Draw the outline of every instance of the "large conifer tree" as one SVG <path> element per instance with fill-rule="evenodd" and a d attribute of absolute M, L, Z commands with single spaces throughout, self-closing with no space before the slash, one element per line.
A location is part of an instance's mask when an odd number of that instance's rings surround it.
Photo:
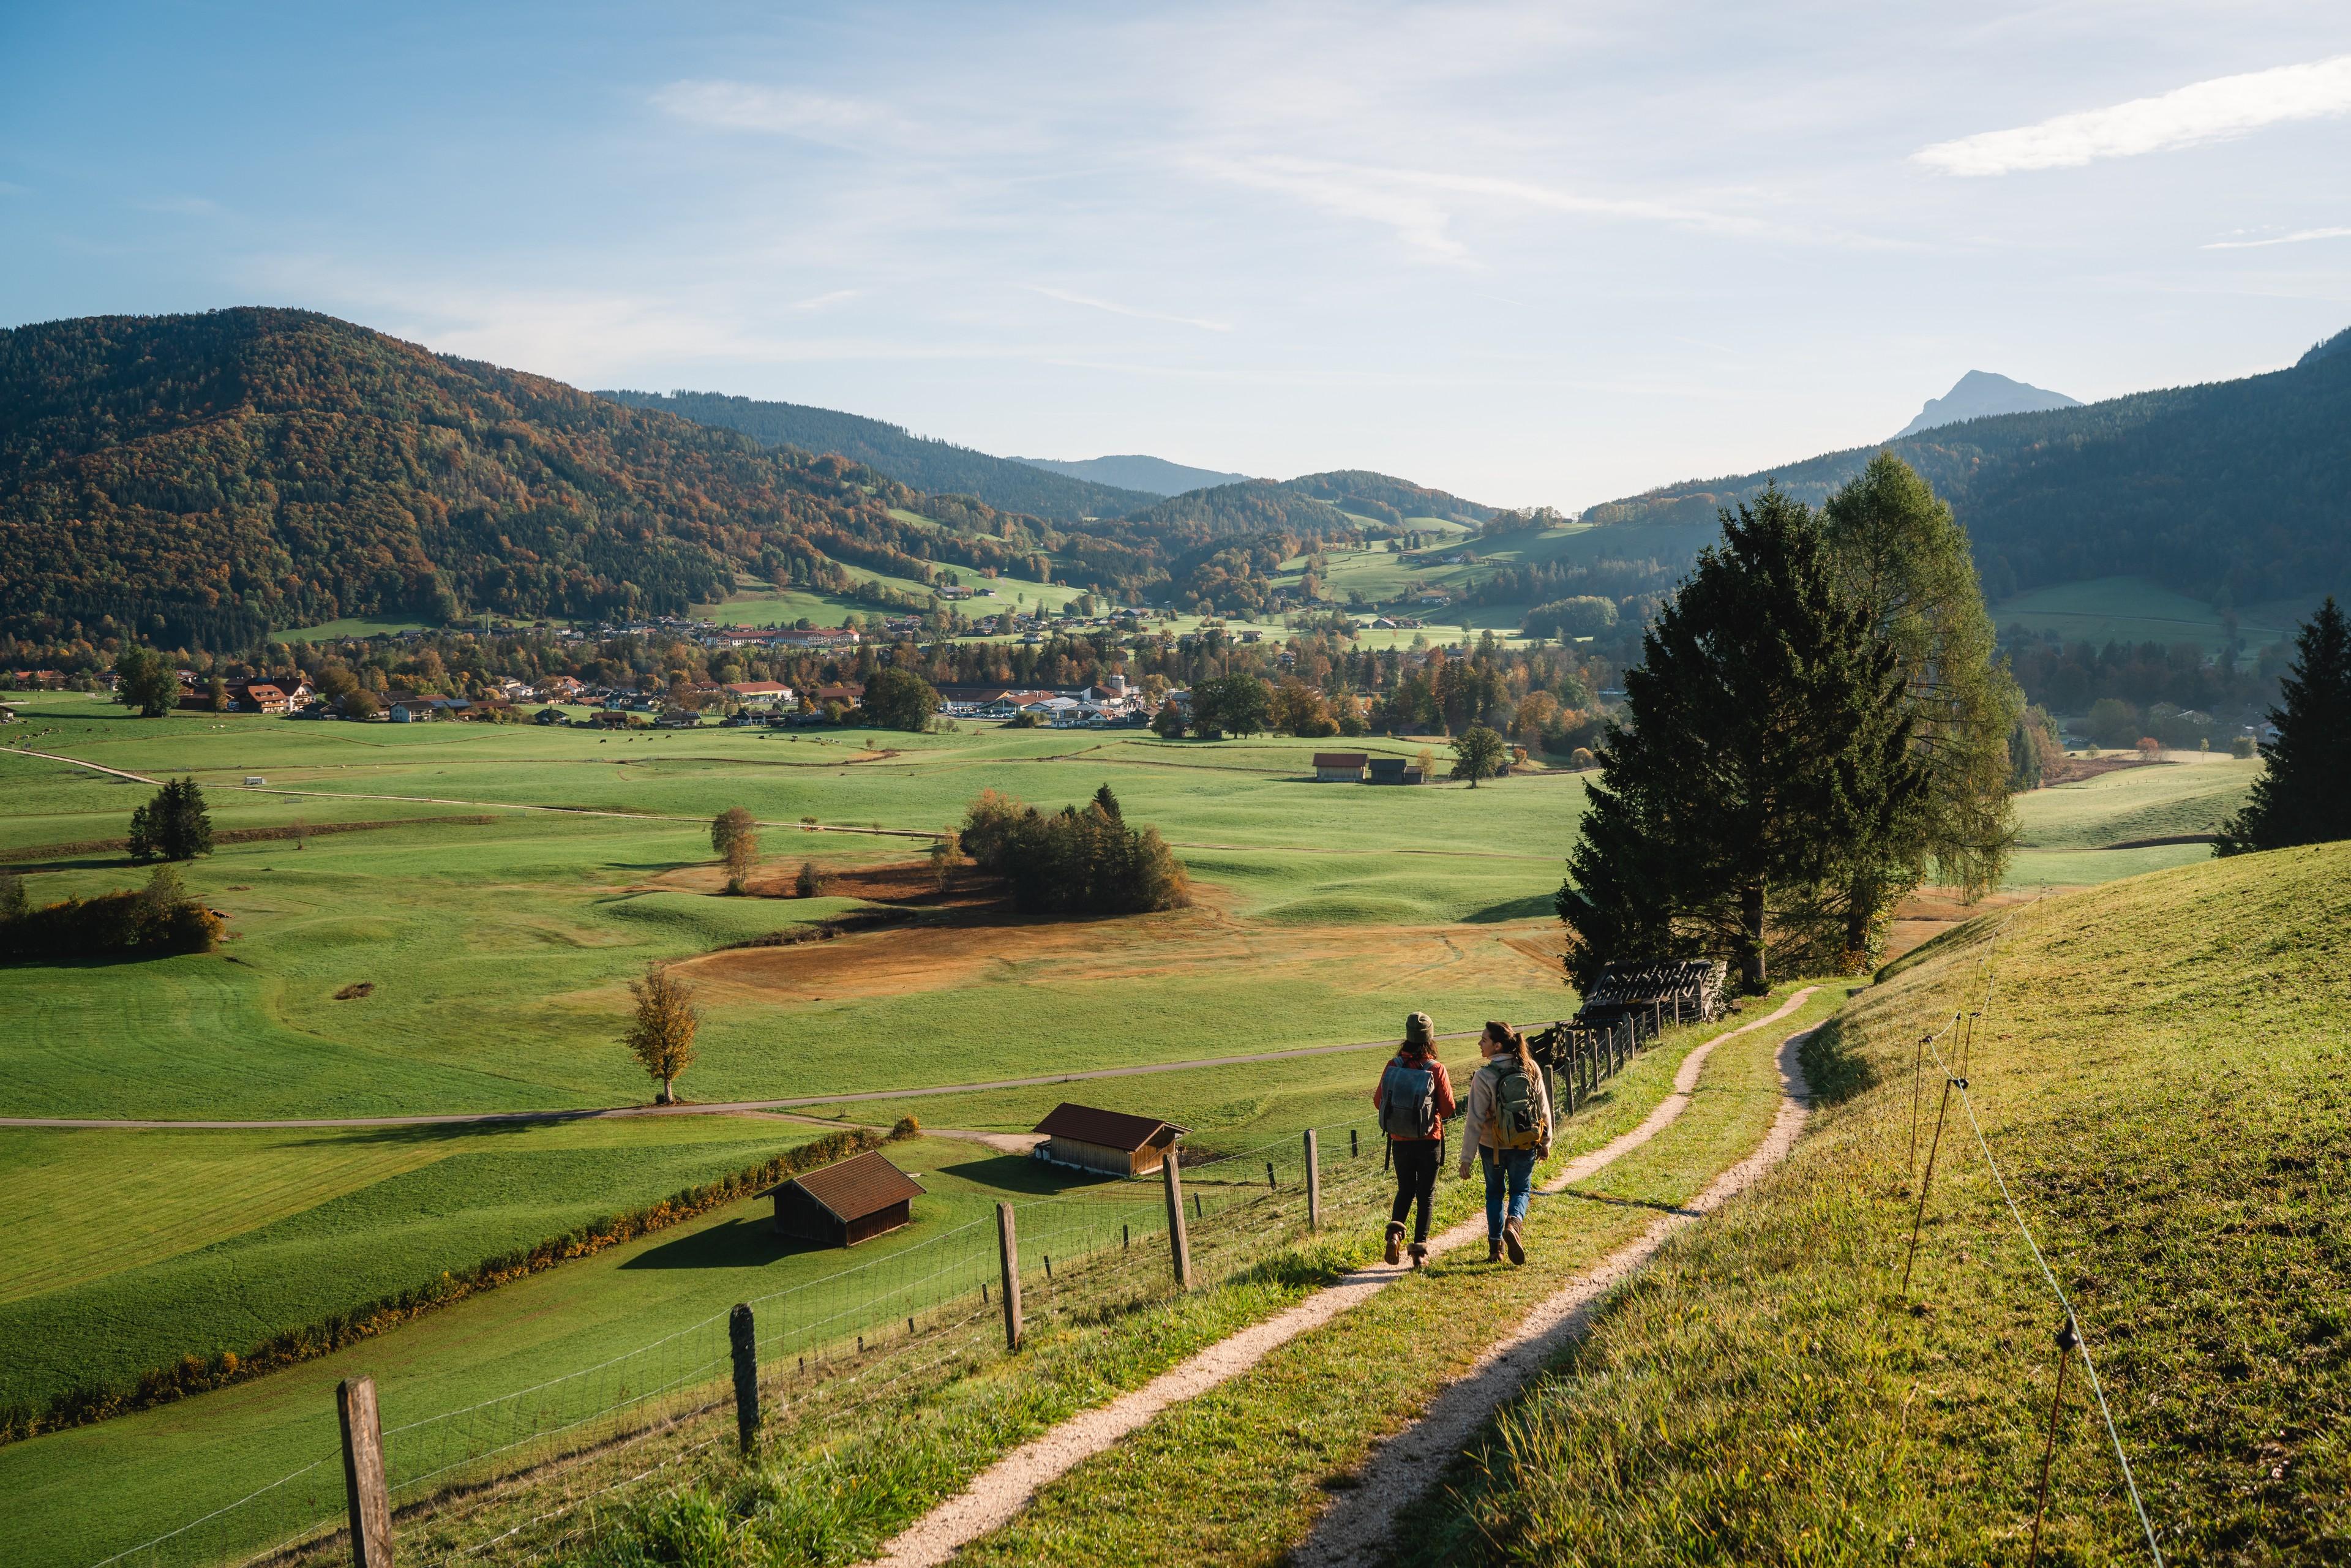
<path fill-rule="evenodd" d="M 2278 733 L 2276 740 L 2261 747 L 2269 766 L 2252 786 L 2246 806 L 2223 828 L 2214 852 L 2228 855 L 2351 838 L 2351 629 L 2331 596 L 2297 634 L 2297 661 L 2281 681 L 2281 704 L 2268 715 Z"/>
<path fill-rule="evenodd" d="M 1998 653 L 1996 632 L 1984 602 L 1967 534 L 1924 479 L 1891 453 L 1883 453 L 1826 501 L 1821 516 L 1839 585 L 1866 612 L 1873 636 L 1894 651 L 1902 680 L 1900 706 L 1910 720 L 1910 747 L 1927 771 L 1928 786 L 1876 835 L 1851 839 L 1821 913 L 1840 929 L 1835 940 L 1856 961 L 1874 954 L 1885 915 L 1928 871 L 1973 897 L 1998 884 L 2016 836 L 2010 796 L 2010 739 L 2023 708 L 2022 694 Z"/>
<path fill-rule="evenodd" d="M 1924 769 L 1913 757 L 1896 656 L 1835 580 L 1818 517 L 1777 489 L 1722 517 L 1724 541 L 1700 554 L 1691 577 L 1644 638 L 1644 663 L 1625 675 L 1631 725 L 1612 725 L 1603 747 L 1602 770 L 1557 907 L 1577 938 L 1570 967 L 1584 983 L 1602 963 L 1719 952 L 1732 959 L 1750 991 L 1768 985 L 1772 904 L 1815 904 L 1849 841 L 1883 836 L 1925 789 Z"/>

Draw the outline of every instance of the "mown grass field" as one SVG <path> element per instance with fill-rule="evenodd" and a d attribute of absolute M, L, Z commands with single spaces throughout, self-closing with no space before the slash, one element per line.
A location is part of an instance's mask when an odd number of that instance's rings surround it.
<path fill-rule="evenodd" d="M 1424 1513 L 1405 1550 L 1412 1561 L 1988 1563 L 2025 1554 L 2053 1393 L 2060 1307 L 2037 1269 L 1958 1103 L 1938 1162 L 1910 1290 L 1900 1281 L 1920 1186 L 1912 1167 L 1912 1068 L 1919 1038 L 1959 1011 L 1985 1010 L 1965 1071 L 1987 1146 L 2075 1312 L 2167 1561 L 2230 1563 L 2339 1563 L 2351 1549 L 2348 1359 L 2351 1076 L 2342 1018 L 2351 998 L 2351 845 L 2336 844 L 2190 866 L 2047 901 L 1951 934 L 1861 998 L 1807 1059 L 1829 1102 L 1793 1160 L 1753 1196 L 1671 1249 L 1459 1472 L 1451 1498 Z M 2116 1458 L 2077 1365 L 2061 1421 L 2043 1560 L 2094 1564 L 2149 1560 Z M 1942 1082 L 1929 1062 L 1917 1158 L 1925 1162 Z"/>
<path fill-rule="evenodd" d="M 628 978 L 650 960 L 684 960 L 705 1002 L 701 1059 L 680 1087 L 699 1101 L 841 1094 L 1393 1038 L 1406 1009 L 1430 1010 L 1448 1030 L 1572 1010 L 1543 942 L 1583 782 L 1566 773 L 1413 792 L 1307 783 L 1311 741 L 1163 742 L 1147 736 L 981 730 L 951 735 L 705 731 L 612 737 L 529 727 L 339 725 L 194 715 L 143 722 L 75 693 L 36 696 L 1 739 L 155 777 L 192 772 L 223 829 L 483 816 L 229 846 L 186 869 L 189 885 L 231 919 L 222 953 L 142 962 L 0 967 L 0 998 L 17 1043 L 0 1058 L 0 1115 L 246 1119 L 574 1107 L 642 1103 L 650 1088 L 617 1044 Z M 0 1132 L 0 1167 L 38 1210 L 0 1242 L 0 1333 L 39 1345 L 7 1369 L 8 1399 L 237 1347 L 759 1160 L 817 1130 L 792 1123 L 713 1118 L 493 1131 Z M 854 906 L 849 900 L 718 897 L 705 822 L 735 803 L 772 822 L 928 834 L 987 787 L 1054 806 L 1105 783 L 1177 845 L 1201 895 L 1196 909 L 1127 921 L 923 926 L 789 948 L 716 949 Z M 1064 1097 L 1172 1117 L 1210 1147 L 1238 1148 L 1360 1114 L 1376 1051 L 1055 1087 L 811 1108 L 818 1118 L 1017 1131 Z M 463 1343 L 442 1386 L 453 1397 L 628 1340 L 686 1308 L 600 1257 L 514 1286 L 376 1341 L 429 1363 Z M 133 1457 L 150 1428 L 215 1447 L 252 1426 L 264 1469 L 281 1424 L 313 1420 L 319 1388 L 304 1368 L 162 1410 L 0 1449 L 0 1484 L 56 1511 Z M 2210 816 L 2249 770 L 2220 764 L 2137 770 L 2025 798 L 2027 881 L 2104 879 L 2144 853 L 2092 847 Z M 0 852 L 119 838 L 148 787 L 0 750 Z M 762 836 L 770 885 L 809 859 L 830 872 L 908 860 L 921 840 L 778 826 Z M 22 860 L 37 900 L 135 884 L 145 874 L 113 852 L 72 851 Z M 592 1329 L 590 1340 L 528 1336 L 511 1360 L 491 1303 L 522 1289 Z M 1020 1191 L 1020 1165 L 961 1145 L 964 1191 Z M 965 1212 L 943 1195 L 909 1245 Z M 1374 740 L 1372 749 L 1411 754 L 1424 742 Z"/>
<path fill-rule="evenodd" d="M 2020 594 L 1990 607 L 1996 625 L 2003 631 L 2015 624 L 2035 632 L 2054 632 L 2069 643 L 2084 640 L 2098 647 L 2114 641 L 2126 644 L 2194 643 L 2210 652 L 2228 643 L 2220 615 L 2209 604 L 2139 578 L 2116 577 L 2053 585 Z M 2240 614 L 2237 633 L 2250 651 L 2287 637 L 2294 614 L 2277 615 L 2277 606 L 2254 606 Z"/>

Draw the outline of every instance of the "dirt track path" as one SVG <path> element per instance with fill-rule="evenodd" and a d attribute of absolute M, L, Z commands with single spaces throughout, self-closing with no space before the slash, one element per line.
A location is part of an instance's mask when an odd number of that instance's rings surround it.
<path fill-rule="evenodd" d="M 1405 1273 L 1409 1266 L 1378 1263 L 1353 1271 L 1274 1317 L 1220 1341 L 1138 1389 L 1076 1416 L 1012 1452 L 976 1478 L 967 1490 L 946 1501 L 884 1545 L 871 1568 L 937 1568 L 962 1548 L 1012 1520 L 1040 1490 L 1082 1460 L 1104 1450 L 1164 1410 L 1244 1374 L 1273 1350 L 1363 1302 Z M 1707 1058 L 1721 1043 L 1783 1019 L 1808 1001 L 1816 988 L 1804 988 L 1771 1013 L 1693 1049 L 1677 1070 L 1672 1092 L 1635 1128 L 1570 1163 L 1542 1186 L 1554 1193 L 1601 1170 L 1650 1140 L 1679 1116 L 1693 1095 Z M 1480 1213 L 1430 1239 L 1430 1257 L 1484 1238 L 1486 1221 Z"/>
<path fill-rule="evenodd" d="M 1397 1516 L 1430 1488 L 1494 1414 L 1532 1383 L 1552 1358 L 1588 1331 L 1602 1297 L 1648 1262 L 1671 1236 L 1740 1193 L 1783 1159 L 1795 1144 L 1807 1113 L 1808 1092 L 1797 1058 L 1809 1030 L 1788 1037 L 1778 1054 L 1782 1102 L 1764 1141 L 1748 1157 L 1724 1173 L 1685 1208 L 1662 1217 L 1645 1232 L 1546 1300 L 1437 1397 L 1416 1421 L 1384 1442 L 1356 1477 L 1358 1484 L 1340 1497 L 1288 1559 L 1291 1568 L 1335 1568 L 1379 1560 Z"/>
<path fill-rule="evenodd" d="M 737 1114 L 792 1110 L 804 1107 L 892 1101 L 1159 1073 L 1209 1067 L 1268 1062 L 1393 1047 L 1393 1039 L 1053 1073 L 1013 1079 L 776 1099 L 702 1103 L 508 1112 L 429 1113 L 392 1116 L 258 1120 L 191 1120 L 0 1117 L 0 1127 L 145 1130 L 265 1130 L 557 1123 L 592 1119 Z M 1437 1036 L 1446 1040 L 1472 1039 L 1479 1031 L 1462 1031 Z"/>

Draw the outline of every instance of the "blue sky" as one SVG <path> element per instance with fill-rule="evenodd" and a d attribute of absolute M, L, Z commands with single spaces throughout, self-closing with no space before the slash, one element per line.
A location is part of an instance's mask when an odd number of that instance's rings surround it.
<path fill-rule="evenodd" d="M 0 323 L 255 303 L 306 305 L 432 345 L 594 386 L 710 389 L 844 407 L 996 452 L 1067 457 L 1130 451 L 1273 476 L 1372 466 L 1496 503 L 1579 507 L 1659 482 L 1752 467 L 1887 434 L 1971 367 L 2090 397 L 2273 369 L 2351 320 L 2351 8 L 2295 4 L 1722 4 L 1145 6 L 665 5 L 611 6 L 9 5 L 0 16 Z"/>

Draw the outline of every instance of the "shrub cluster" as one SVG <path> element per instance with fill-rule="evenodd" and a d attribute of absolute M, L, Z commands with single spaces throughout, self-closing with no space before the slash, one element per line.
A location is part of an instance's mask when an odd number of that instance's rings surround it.
<path fill-rule="evenodd" d="M 434 1279 L 367 1304 L 273 1336 L 241 1354 L 229 1350 L 209 1357 L 190 1356 L 144 1372 L 131 1388 L 94 1385 L 58 1396 L 41 1410 L 0 1406 L 0 1443 L 12 1442 L 47 1431 L 89 1424 L 222 1386 L 326 1354 L 499 1285 L 678 1224 L 789 1177 L 914 1134 L 894 1129 L 887 1137 L 859 1129 L 828 1135 L 758 1166 L 615 1217 L 595 1219 L 571 1231 L 484 1261 L 460 1273 L 444 1272 Z"/>
<path fill-rule="evenodd" d="M 223 919 L 185 893 L 172 869 L 159 866 L 145 887 L 67 900 L 35 909 L 26 904 L 18 880 L 7 873 L 14 886 L 0 894 L 0 960 L 38 960 L 117 957 L 127 954 L 157 955 L 211 951 L 222 935 Z"/>
<path fill-rule="evenodd" d="M 960 836 L 963 850 L 984 871 L 1007 880 L 1017 909 L 1025 914 L 1136 914 L 1176 908 L 1190 902 L 1182 865 L 1153 828 L 1128 829 L 1114 797 L 1105 785 L 1083 809 L 1067 807 L 1050 815 L 988 789 L 970 806 Z"/>

